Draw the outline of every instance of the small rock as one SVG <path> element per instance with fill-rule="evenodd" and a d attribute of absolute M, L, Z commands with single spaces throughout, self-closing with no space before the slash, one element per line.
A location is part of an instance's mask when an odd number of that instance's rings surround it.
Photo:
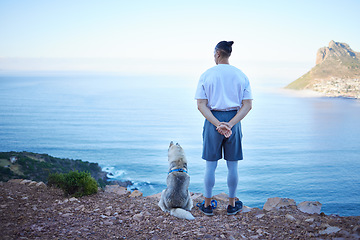
<path fill-rule="evenodd" d="M 259 214 L 255 216 L 255 217 L 259 219 L 265 216 L 265 214 Z"/>
<path fill-rule="evenodd" d="M 241 212 L 244 213 L 251 212 L 253 208 L 247 206 L 243 206 L 243 208 Z"/>
<path fill-rule="evenodd" d="M 29 186 L 33 186 L 37 184 L 37 182 L 36 181 L 32 181 L 27 185 Z"/>
<path fill-rule="evenodd" d="M 314 222 L 314 218 L 308 218 L 310 219 L 306 219 L 305 222 L 309 222 L 310 223 Z"/>
<path fill-rule="evenodd" d="M 285 217 L 289 220 L 291 221 L 295 221 L 296 220 L 295 217 L 291 216 L 293 215 L 288 214 L 287 213 Z"/>
<path fill-rule="evenodd" d="M 264 205 L 263 209 L 267 211 L 276 210 L 282 207 L 295 206 L 296 206 L 296 202 L 292 199 L 286 198 L 273 197 L 275 198 L 268 198 L 267 202 Z"/>
<path fill-rule="evenodd" d="M 22 180 L 20 183 L 20 184 L 25 185 L 29 184 L 29 183 L 33 181 L 31 180 L 30 180 L 24 179 L 26 180 Z"/>
<path fill-rule="evenodd" d="M 84 209 L 84 205 L 81 205 L 75 208 L 76 211 L 83 210 Z"/>
<path fill-rule="evenodd" d="M 21 200 L 27 200 L 29 198 L 26 196 L 21 198 L 23 199 Z"/>
<path fill-rule="evenodd" d="M 146 211 L 145 211 L 141 214 L 144 216 L 151 216 L 152 214 Z"/>
<path fill-rule="evenodd" d="M 38 226 L 34 224 L 34 225 L 31 226 L 31 229 L 35 231 L 41 232 L 43 229 L 43 227 Z"/>
<path fill-rule="evenodd" d="M 135 214 L 133 217 L 134 220 L 139 221 L 143 220 L 143 216 L 140 212 L 139 214 Z"/>
<path fill-rule="evenodd" d="M 201 201 L 205 198 L 204 197 L 202 193 L 191 193 L 191 197 L 194 202 Z"/>
<path fill-rule="evenodd" d="M 351 235 L 348 231 L 342 230 L 338 232 L 340 234 L 346 237 L 346 238 L 350 238 Z"/>
<path fill-rule="evenodd" d="M 45 183 L 43 182 L 38 182 L 36 185 L 36 187 L 44 188 L 47 187 Z"/>
<path fill-rule="evenodd" d="M 73 213 L 66 213 L 61 215 L 64 217 L 68 217 L 73 215 Z"/>
<path fill-rule="evenodd" d="M 312 214 L 320 214 L 322 205 L 320 202 L 316 201 L 317 202 L 311 201 L 306 201 L 299 203 L 297 206 L 298 210 L 300 210 L 302 212 Z"/>
<path fill-rule="evenodd" d="M 143 196 L 143 193 L 137 190 L 135 190 L 128 196 L 131 197 L 139 197 Z"/>
<path fill-rule="evenodd" d="M 70 202 L 74 202 L 75 201 L 80 202 L 77 198 L 73 197 L 69 199 Z"/>
<path fill-rule="evenodd" d="M 104 221 L 104 224 L 108 226 L 113 225 L 113 222 L 111 221 Z"/>
<path fill-rule="evenodd" d="M 319 226 L 322 228 L 326 228 L 331 226 L 327 223 L 323 223 Z"/>
<path fill-rule="evenodd" d="M 118 194 L 119 195 L 125 195 L 130 193 L 130 192 L 129 190 L 128 192 L 126 187 L 122 187 L 118 185 L 107 185 L 105 188 L 105 192 Z"/>
<path fill-rule="evenodd" d="M 319 234 L 323 235 L 327 234 L 331 234 L 339 232 L 341 229 L 337 227 L 330 226 L 325 229 L 326 230 L 319 231 Z"/>
<path fill-rule="evenodd" d="M 161 194 L 161 192 L 159 193 L 148 196 L 145 197 L 147 198 L 153 198 L 159 200 L 160 200 L 162 192 Z"/>
<path fill-rule="evenodd" d="M 213 199 L 217 200 L 218 201 L 228 202 L 229 197 L 228 196 L 226 193 L 223 192 L 221 193 L 214 196 L 213 195 Z"/>

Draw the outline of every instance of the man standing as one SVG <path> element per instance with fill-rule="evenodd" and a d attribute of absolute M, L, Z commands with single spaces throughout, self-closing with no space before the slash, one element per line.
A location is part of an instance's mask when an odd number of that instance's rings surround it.
<path fill-rule="evenodd" d="M 252 95 L 249 81 L 245 74 L 237 68 L 229 64 L 229 60 L 232 50 L 233 41 L 221 41 L 216 45 L 214 53 L 215 66 L 209 69 L 201 75 L 195 95 L 197 102 L 198 109 L 206 119 L 204 124 L 203 135 L 203 152 L 202 157 L 206 162 L 206 167 L 204 179 L 204 184 L 205 190 L 204 194 L 205 200 L 199 207 L 200 211 L 207 215 L 213 215 L 213 209 L 211 205 L 212 192 L 215 182 L 215 172 L 217 165 L 217 161 L 222 158 L 224 152 L 224 158 L 227 163 L 228 172 L 227 181 L 229 193 L 229 204 L 227 210 L 227 215 L 233 215 L 242 210 L 242 201 L 235 201 L 238 179 L 238 161 L 243 159 L 241 139 L 242 139 L 241 125 L 241 121 L 248 113 L 252 107 Z"/>

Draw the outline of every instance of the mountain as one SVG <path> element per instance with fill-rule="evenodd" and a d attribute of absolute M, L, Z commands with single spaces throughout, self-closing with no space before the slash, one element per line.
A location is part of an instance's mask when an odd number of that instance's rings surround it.
<path fill-rule="evenodd" d="M 328 47 L 321 48 L 317 51 L 316 60 L 316 66 L 314 67 L 308 72 L 284 88 L 299 90 L 308 89 L 322 93 L 326 96 L 333 97 L 341 97 L 360 98 L 360 52 L 353 51 L 348 44 L 339 42 L 331 41 Z"/>

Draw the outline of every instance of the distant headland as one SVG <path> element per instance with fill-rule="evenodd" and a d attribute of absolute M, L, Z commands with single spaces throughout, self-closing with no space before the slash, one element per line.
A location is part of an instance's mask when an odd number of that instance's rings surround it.
<path fill-rule="evenodd" d="M 316 60 L 316 66 L 314 67 L 308 72 L 284 88 L 288 89 L 303 90 L 312 90 L 321 93 L 325 96 L 332 97 L 360 98 L 360 52 L 353 51 L 348 44 L 339 42 L 331 41 L 328 47 L 321 48 L 317 51 Z"/>

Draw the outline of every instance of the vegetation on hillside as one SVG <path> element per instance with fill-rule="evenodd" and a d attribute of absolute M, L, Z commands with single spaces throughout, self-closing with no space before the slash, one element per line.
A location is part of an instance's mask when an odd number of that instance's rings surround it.
<path fill-rule="evenodd" d="M 36 181 L 41 181 L 46 183 L 50 174 L 57 173 L 68 173 L 71 171 L 75 171 L 88 172 L 98 183 L 102 188 L 106 183 L 106 174 L 97 163 L 91 163 L 86 161 L 57 158 L 46 154 L 40 154 L 28 152 L 0 152 L 0 181 L 7 181 L 11 179 L 19 178 L 28 179 Z M 16 157 L 17 159 L 15 163 L 10 162 L 10 157 Z"/>

